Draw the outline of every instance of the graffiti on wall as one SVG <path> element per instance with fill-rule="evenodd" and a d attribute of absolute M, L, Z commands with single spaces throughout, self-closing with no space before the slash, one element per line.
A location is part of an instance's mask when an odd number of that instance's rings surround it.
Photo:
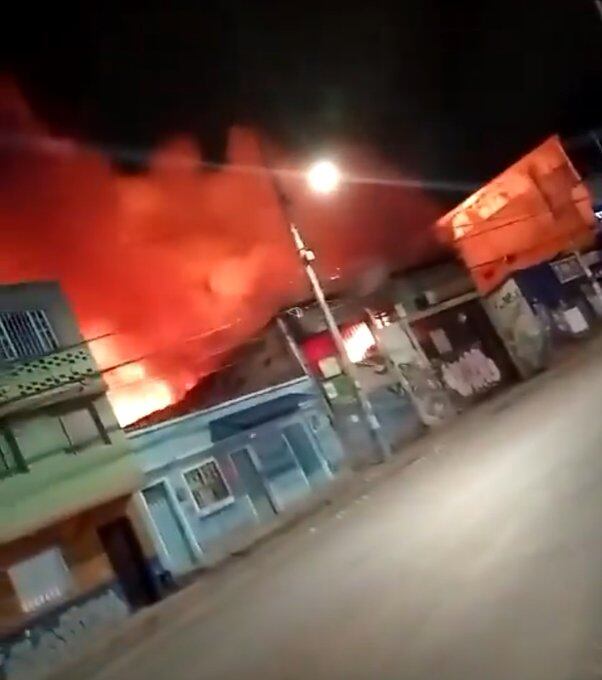
<path fill-rule="evenodd" d="M 0 647 L 2 656 L 0 677 L 9 680 L 34 680 L 48 673 L 48 669 L 65 662 L 80 652 L 82 647 L 98 636 L 100 630 L 111 625 L 127 616 L 129 611 L 127 605 L 114 590 L 107 590 L 100 595 L 81 604 L 71 607 L 44 624 L 37 624 L 23 633 L 20 638 Z"/>
<path fill-rule="evenodd" d="M 444 363 L 441 368 L 443 381 L 449 388 L 466 398 L 487 390 L 500 382 L 501 378 L 501 373 L 495 362 L 484 354 L 480 349 L 475 347 L 465 352 L 455 361 Z"/>
<path fill-rule="evenodd" d="M 546 352 L 546 333 L 541 323 L 532 310 L 514 279 L 510 279 L 484 299 L 484 304 L 492 322 L 495 326 L 519 371 L 523 377 L 528 377 L 545 366 Z"/>

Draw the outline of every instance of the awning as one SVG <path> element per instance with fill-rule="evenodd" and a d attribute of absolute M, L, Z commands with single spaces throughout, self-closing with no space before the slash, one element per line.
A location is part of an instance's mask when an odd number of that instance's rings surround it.
<path fill-rule="evenodd" d="M 209 427 L 212 441 L 217 442 L 227 438 L 279 418 L 293 413 L 300 408 L 301 403 L 308 400 L 308 394 L 292 393 L 261 403 L 249 408 L 226 415 L 210 422 Z"/>

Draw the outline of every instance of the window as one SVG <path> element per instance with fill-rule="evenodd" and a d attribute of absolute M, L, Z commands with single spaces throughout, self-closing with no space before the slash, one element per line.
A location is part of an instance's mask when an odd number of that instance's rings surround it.
<path fill-rule="evenodd" d="M 199 509 L 204 509 L 228 499 L 232 497 L 219 468 L 215 460 L 209 459 L 193 469 L 185 472 L 184 478 Z"/>
<path fill-rule="evenodd" d="M 95 410 L 91 406 L 68 411 L 60 415 L 60 422 L 64 433 L 69 443 L 68 448 L 73 452 L 78 452 L 92 446 L 110 443 L 105 430 L 101 423 Z"/>
<path fill-rule="evenodd" d="M 584 276 L 584 271 L 576 257 L 572 256 L 551 262 L 550 265 L 560 283 L 566 283 Z"/>
<path fill-rule="evenodd" d="M 44 311 L 40 310 L 25 310 L 23 311 L 0 312 L 0 359 L 7 360 L 39 356 L 58 349 L 58 342 Z"/>
<path fill-rule="evenodd" d="M 8 570 L 8 574 L 24 611 L 28 613 L 37 610 L 54 601 L 60 600 L 68 596 L 72 588 L 71 575 L 59 548 L 52 548 L 11 566 Z"/>
<path fill-rule="evenodd" d="M 391 325 L 395 322 L 393 319 L 392 314 L 384 311 L 377 311 L 372 313 L 374 324 L 377 329 L 381 329 Z"/>

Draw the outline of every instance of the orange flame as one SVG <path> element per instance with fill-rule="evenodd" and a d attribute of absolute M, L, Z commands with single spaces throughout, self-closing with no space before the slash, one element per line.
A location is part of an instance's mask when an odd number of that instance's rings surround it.
<path fill-rule="evenodd" d="M 227 351 L 260 331 L 277 310 L 306 296 L 308 290 L 268 174 L 264 171 L 257 135 L 239 127 L 230 131 L 226 158 L 231 165 L 220 171 L 203 171 L 201 154 L 192 141 L 180 139 L 163 147 L 149 161 L 147 170 L 136 175 L 120 175 L 99 151 L 49 139 L 15 85 L 0 82 L 0 274 L 2 283 L 52 278 L 61 282 L 85 335 L 102 321 L 108 330 L 121 333 L 102 350 L 96 342 L 91 348 L 101 368 L 148 354 L 142 368 L 107 373 L 112 400 L 123 424 L 179 398 L 190 383 L 216 369 L 227 357 Z M 318 200 L 302 189 L 301 181 L 292 179 L 286 185 L 308 241 L 319 255 L 320 272 L 326 282 L 335 271 L 340 281 L 357 281 L 360 269 L 378 262 L 384 267 L 417 264 L 437 252 L 436 239 L 426 226 L 434 221 L 436 211 L 424 197 L 394 187 L 356 184 L 343 187 L 330 201 Z M 339 158 L 349 172 L 391 174 L 390 169 L 364 149 L 340 149 Z M 195 335 L 197 342 L 182 342 Z"/>
<path fill-rule="evenodd" d="M 376 342 L 374 336 L 366 323 L 362 322 L 351 327 L 345 330 L 343 334 L 343 338 L 345 349 L 349 358 L 353 363 L 357 363 L 363 360 L 366 356 L 369 350 L 375 346 Z"/>

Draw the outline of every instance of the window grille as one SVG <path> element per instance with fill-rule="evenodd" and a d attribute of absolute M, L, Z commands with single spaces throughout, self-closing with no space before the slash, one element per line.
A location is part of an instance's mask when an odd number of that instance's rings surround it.
<path fill-rule="evenodd" d="M 229 498 L 231 495 L 221 472 L 215 460 L 211 459 L 205 461 L 195 468 L 186 472 L 184 475 L 185 480 L 199 509 L 204 509 Z"/>
<path fill-rule="evenodd" d="M 0 360 L 11 360 L 38 356 L 43 355 L 58 349 L 58 341 L 44 311 L 40 310 L 26 310 L 20 311 L 0 312 Z"/>

